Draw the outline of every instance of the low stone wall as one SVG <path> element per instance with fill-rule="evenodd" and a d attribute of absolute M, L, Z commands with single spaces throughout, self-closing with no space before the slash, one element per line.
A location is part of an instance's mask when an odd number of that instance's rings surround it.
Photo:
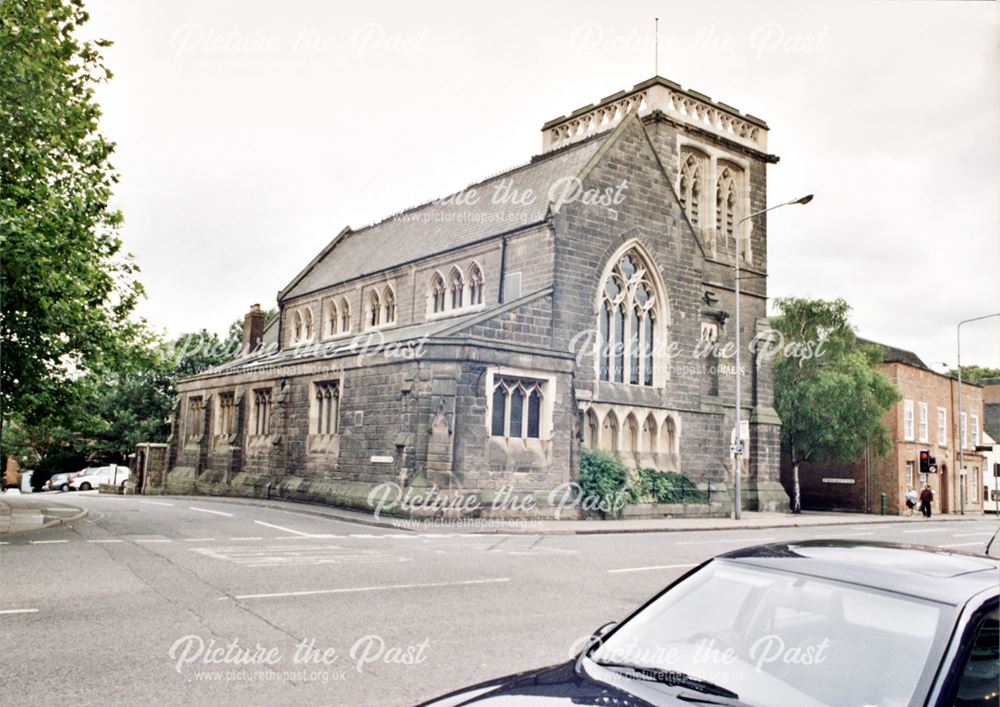
<path fill-rule="evenodd" d="M 306 502 L 371 513 L 375 510 L 369 502 L 369 496 L 378 485 L 370 482 L 289 476 L 281 478 L 258 474 L 240 473 L 227 480 L 225 473 L 210 471 L 197 475 L 193 467 L 176 467 L 167 474 L 165 487 L 159 489 L 147 488 L 145 492 L 151 494 L 224 496 Z M 438 497 L 457 494 L 462 503 L 473 502 L 475 507 L 454 503 L 433 503 L 430 487 L 420 478 L 402 490 L 410 498 L 406 508 L 393 507 L 382 509 L 381 515 L 412 519 L 469 518 L 516 520 L 557 518 L 575 520 L 585 516 L 577 507 L 560 508 L 549 505 L 547 492 L 517 492 L 513 500 L 497 492 L 467 492 L 457 488 L 439 492 Z"/>

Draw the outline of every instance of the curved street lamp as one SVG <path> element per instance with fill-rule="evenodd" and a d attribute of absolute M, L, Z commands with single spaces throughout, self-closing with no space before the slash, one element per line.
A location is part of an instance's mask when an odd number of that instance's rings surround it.
<path fill-rule="evenodd" d="M 740 248 L 740 228 L 743 223 L 767 212 L 789 205 L 804 205 L 810 203 L 814 197 L 813 193 L 802 197 L 775 205 L 750 214 L 740 219 L 737 223 L 735 229 L 736 244 L 734 261 L 735 265 L 735 342 L 736 346 L 735 367 L 735 444 L 733 448 L 734 456 L 735 498 L 735 519 L 741 519 L 741 478 L 742 474 L 741 463 L 744 454 L 742 437 L 740 433 L 741 421 L 741 395 L 740 316 L 740 261 L 741 257 Z"/>

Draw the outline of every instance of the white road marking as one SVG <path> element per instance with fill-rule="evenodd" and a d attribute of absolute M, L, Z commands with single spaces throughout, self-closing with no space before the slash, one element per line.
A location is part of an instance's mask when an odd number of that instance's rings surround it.
<path fill-rule="evenodd" d="M 983 546 L 984 542 L 978 541 L 976 542 L 959 543 L 951 544 L 947 544 L 941 545 L 938 547 L 947 548 L 955 548 L 975 546 Z"/>
<path fill-rule="evenodd" d="M 166 506 L 171 507 L 175 505 L 172 503 L 155 501 L 143 500 L 138 502 L 141 503 L 151 505 Z"/>
<path fill-rule="evenodd" d="M 737 538 L 712 540 L 690 541 L 675 542 L 674 545 L 689 545 L 704 544 L 727 543 L 749 543 L 760 544 L 774 540 L 774 537 L 755 537 L 753 538 Z"/>
<path fill-rule="evenodd" d="M 47 507 L 42 510 L 48 511 L 59 512 L 74 512 L 78 509 L 66 507 L 50 507 L 52 508 Z"/>
<path fill-rule="evenodd" d="M 189 507 L 189 510 L 201 512 L 223 516 L 228 517 L 232 517 L 235 515 L 230 513 L 196 507 Z"/>
<path fill-rule="evenodd" d="M 121 543 L 124 541 L 120 539 L 99 539 L 95 540 L 87 540 L 88 543 Z"/>
<path fill-rule="evenodd" d="M 695 567 L 697 565 L 693 563 L 687 564 L 679 564 L 663 565 L 615 569 L 607 570 L 608 573 L 624 573 L 645 571 L 665 569 L 674 569 Z"/>
<path fill-rule="evenodd" d="M 16 609 L 0 610 L 0 614 L 14 614 L 37 613 L 39 610 L 36 608 L 30 608 L 26 609 Z"/>
<path fill-rule="evenodd" d="M 171 539 L 159 538 L 149 538 L 143 539 L 135 539 L 134 542 L 139 543 L 167 543 L 171 542 Z"/>
<path fill-rule="evenodd" d="M 329 539 L 336 538 L 343 539 L 347 537 L 346 535 L 324 534 L 315 534 L 317 535 L 293 536 L 278 536 L 272 539 L 277 540 L 292 540 L 315 539 Z"/>
<path fill-rule="evenodd" d="M 457 586 L 467 586 L 509 582 L 510 578 L 493 578 L 487 579 L 456 581 L 451 582 L 419 583 L 346 588 L 260 594 L 250 594 L 219 597 L 220 600 L 234 599 L 239 600 L 269 598 L 292 597 L 365 592 L 374 591 L 383 591 L 401 589 L 412 589 Z"/>
<path fill-rule="evenodd" d="M 233 537 L 229 539 L 232 541 L 256 541 L 263 540 L 263 538 L 259 536 L 255 536 L 251 537 Z"/>
<path fill-rule="evenodd" d="M 63 539 L 61 540 L 37 540 L 31 541 L 31 544 L 56 544 L 67 543 L 68 540 Z"/>
<path fill-rule="evenodd" d="M 376 538 L 381 536 L 370 534 L 350 534 L 349 537 L 356 538 L 369 539 Z"/>
<path fill-rule="evenodd" d="M 2 541 L 4 542 L 0 542 L 0 545 L 8 545 L 9 543 L 10 542 Z"/>
<path fill-rule="evenodd" d="M 191 542 L 205 542 L 214 541 L 214 538 L 188 538 L 184 541 Z"/>
<path fill-rule="evenodd" d="M 996 533 L 988 531 L 987 532 L 969 533 L 965 533 L 955 534 L 952 536 L 956 538 L 969 537 L 983 537 L 992 536 Z"/>
<path fill-rule="evenodd" d="M 295 530 L 281 526 L 264 522 L 262 521 L 255 520 L 254 523 L 267 527 L 300 536 L 305 537 L 312 537 L 311 534 Z"/>
<path fill-rule="evenodd" d="M 930 528 L 926 529 L 922 528 L 916 528 L 907 530 L 903 530 L 902 533 L 908 534 L 917 533 L 930 533 L 949 532 L 953 529 L 949 528 L 939 528 Z"/>

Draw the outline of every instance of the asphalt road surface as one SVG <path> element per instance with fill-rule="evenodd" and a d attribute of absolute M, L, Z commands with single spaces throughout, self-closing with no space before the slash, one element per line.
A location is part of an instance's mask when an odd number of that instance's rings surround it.
<path fill-rule="evenodd" d="M 473 682 L 566 659 L 581 639 L 604 622 L 621 618 L 690 567 L 717 553 L 760 542 L 825 537 L 899 541 L 981 552 L 998 523 L 993 517 L 961 522 L 942 520 L 828 527 L 598 535 L 549 536 L 396 531 L 218 499 L 110 497 L 84 493 L 50 497 L 89 508 L 90 517 L 73 525 L 0 537 L 0 704 L 101 704 L 380 705 L 411 704 Z"/>

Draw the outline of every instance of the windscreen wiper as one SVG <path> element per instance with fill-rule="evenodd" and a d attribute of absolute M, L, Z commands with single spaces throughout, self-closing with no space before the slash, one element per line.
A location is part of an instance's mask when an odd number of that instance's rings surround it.
<path fill-rule="evenodd" d="M 692 676 L 683 672 L 666 670 L 659 668 L 626 663 L 596 662 L 601 666 L 609 669 L 626 670 L 630 671 L 629 675 L 638 679 L 643 679 L 670 686 L 678 687 L 709 695 L 725 698 L 729 700 L 739 700 L 738 693 L 706 680 Z"/>

